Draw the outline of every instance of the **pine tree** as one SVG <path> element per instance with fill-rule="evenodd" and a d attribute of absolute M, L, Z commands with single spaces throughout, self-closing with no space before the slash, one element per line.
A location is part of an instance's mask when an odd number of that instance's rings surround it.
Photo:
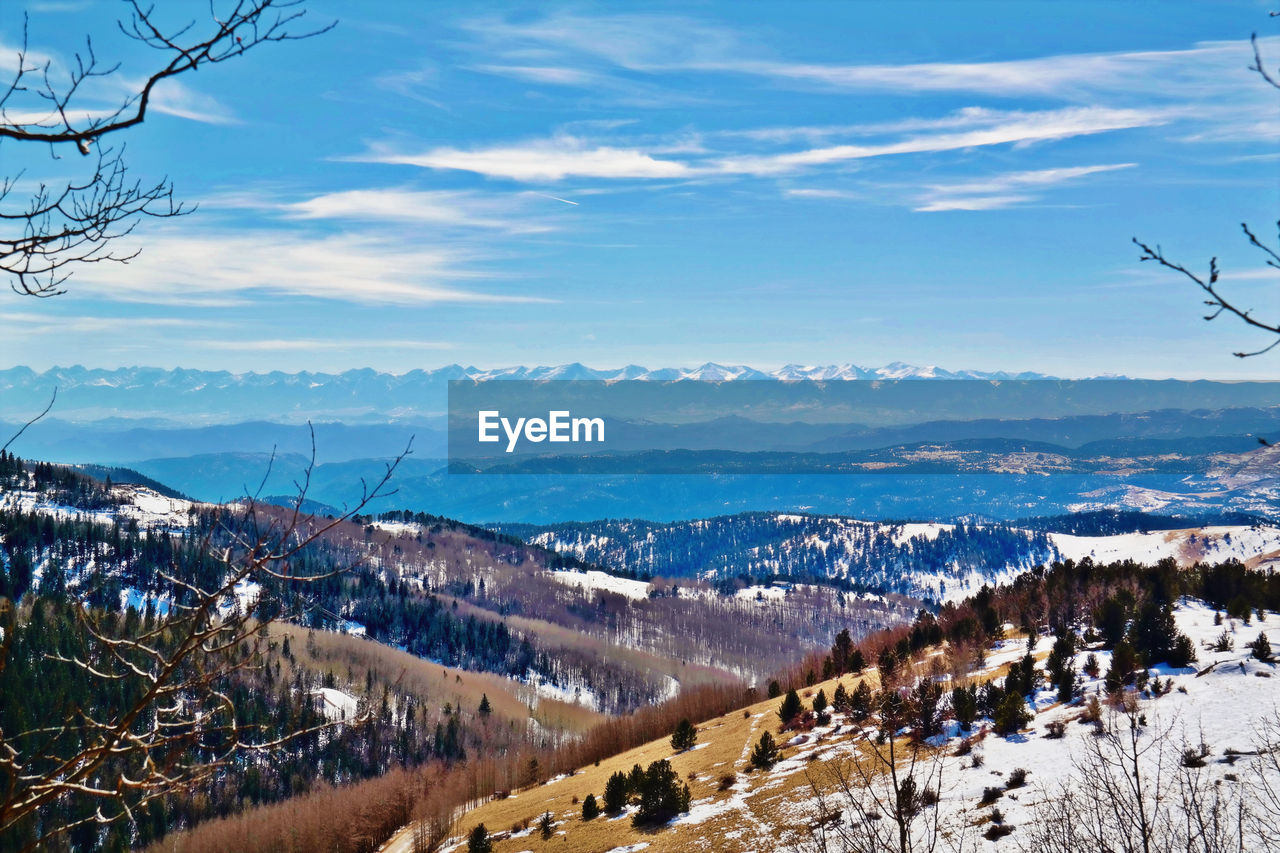
<path fill-rule="evenodd" d="M 539 819 L 538 824 L 540 834 L 543 841 L 548 840 L 553 836 L 555 822 L 553 816 L 549 811 L 545 811 Z"/>
<path fill-rule="evenodd" d="M 674 750 L 678 752 L 682 752 L 690 749 L 696 744 L 697 738 L 697 730 L 687 718 L 680 720 L 671 738 L 671 745 Z"/>
<path fill-rule="evenodd" d="M 469 835 L 467 849 L 468 853 L 492 853 L 492 844 L 487 831 L 483 823 L 477 825 Z"/>
<path fill-rule="evenodd" d="M 836 674 L 844 674 L 848 665 L 853 646 L 852 639 L 848 628 L 839 631 L 832 647 L 830 656 Z"/>
<path fill-rule="evenodd" d="M 994 727 L 997 734 L 1006 735 L 1015 733 L 1030 721 L 1031 715 L 1028 711 L 1023 696 L 1013 692 L 1008 692 L 998 707 L 994 716 Z"/>
<path fill-rule="evenodd" d="M 1108 693 L 1114 693 L 1132 681 L 1131 675 L 1137 664 L 1137 656 L 1131 644 L 1123 640 L 1117 643 L 1113 651 L 1111 663 L 1105 677 L 1105 688 Z"/>
<path fill-rule="evenodd" d="M 482 694 L 482 698 L 478 709 L 480 714 L 487 717 L 492 711 L 492 706 L 486 694 Z"/>
<path fill-rule="evenodd" d="M 582 817 L 584 821 L 589 821 L 595 819 L 600 813 L 600 809 L 594 794 L 588 794 L 583 802 Z"/>
<path fill-rule="evenodd" d="M 628 794 L 637 797 L 643 788 L 645 780 L 645 770 L 638 764 L 634 764 L 627 779 Z"/>
<path fill-rule="evenodd" d="M 977 706 L 976 687 L 972 685 L 967 687 L 957 687 L 953 689 L 951 697 L 952 710 L 958 723 L 963 731 L 969 731 L 976 716 Z"/>
<path fill-rule="evenodd" d="M 865 720 L 870 713 L 873 696 L 872 691 L 864 679 L 850 696 L 850 710 L 855 720 L 860 721 Z"/>
<path fill-rule="evenodd" d="M 789 725 L 800 715 L 803 709 L 802 703 L 795 689 L 792 689 L 786 694 L 778 712 L 784 726 Z"/>
<path fill-rule="evenodd" d="M 849 709 L 849 695 L 843 683 L 843 682 L 838 683 L 833 695 L 832 705 L 835 710 L 841 712 L 847 712 Z"/>
<path fill-rule="evenodd" d="M 1272 649 L 1265 632 L 1259 632 L 1258 636 L 1249 646 L 1252 651 L 1253 657 L 1261 661 L 1270 661 L 1272 654 Z"/>
<path fill-rule="evenodd" d="M 828 706 L 828 700 L 824 690 L 820 689 L 814 698 L 812 704 L 813 711 L 817 714 L 820 714 L 824 712 Z"/>
<path fill-rule="evenodd" d="M 866 666 L 865 657 L 860 648 L 855 648 L 850 657 L 848 668 L 850 672 L 857 674 L 862 673 Z"/>
<path fill-rule="evenodd" d="M 604 811 L 609 814 L 618 814 L 627 806 L 629 787 L 627 776 L 620 771 L 616 771 L 607 781 L 604 793 Z"/>
<path fill-rule="evenodd" d="M 751 753 L 749 760 L 753 768 L 765 770 L 772 768 L 780 758 L 779 750 L 775 741 L 770 733 L 766 731 L 761 736 Z"/>
<path fill-rule="evenodd" d="M 644 773 L 639 793 L 639 807 L 633 818 L 633 826 L 650 826 L 664 823 L 688 809 L 691 796 L 687 785 L 681 784 L 679 777 L 667 759 L 661 759 L 652 763 Z"/>
<path fill-rule="evenodd" d="M 1074 700 L 1076 692 L 1076 672 L 1073 666 L 1063 666 L 1058 672 L 1054 680 L 1058 701 L 1065 704 Z"/>
<path fill-rule="evenodd" d="M 893 649 L 887 646 L 881 650 L 878 657 L 877 664 L 882 683 L 887 683 L 892 677 L 898 665 L 898 658 Z"/>

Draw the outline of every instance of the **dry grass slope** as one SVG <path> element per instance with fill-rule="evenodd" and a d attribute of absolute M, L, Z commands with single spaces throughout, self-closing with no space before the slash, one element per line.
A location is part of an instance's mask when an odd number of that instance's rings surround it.
<path fill-rule="evenodd" d="M 780 781 L 749 770 L 748 755 L 763 731 L 770 730 L 782 745 L 791 735 L 778 735 L 780 698 L 757 703 L 699 724 L 698 745 L 688 752 L 674 754 L 667 736 L 650 742 L 541 785 L 516 791 L 504 799 L 495 799 L 467 813 L 458 824 L 460 834 L 444 845 L 465 851 L 465 834 L 482 822 L 494 838 L 494 853 L 540 850 L 600 853 L 629 845 L 646 844 L 645 853 L 675 853 L 692 850 L 739 851 L 769 849 L 779 809 L 808 786 L 803 773 L 791 774 Z M 691 815 L 655 832 L 634 829 L 628 816 L 613 818 L 603 814 L 590 822 L 582 820 L 581 803 L 589 793 L 601 799 L 609 775 L 664 758 L 669 759 L 677 772 L 690 786 L 694 807 Z M 841 681 L 850 692 L 862 678 L 850 675 L 818 683 L 800 692 L 807 704 L 821 688 L 830 698 Z M 413 853 L 412 832 L 405 829 L 383 847 L 384 853 Z M 536 829 L 537 817 L 549 810 L 557 822 L 552 839 L 543 842 Z M 784 760 L 813 750 L 813 743 L 781 749 Z M 722 791 L 722 776 L 733 775 L 733 786 Z M 877 686 L 874 672 L 867 675 L 873 688 Z"/>

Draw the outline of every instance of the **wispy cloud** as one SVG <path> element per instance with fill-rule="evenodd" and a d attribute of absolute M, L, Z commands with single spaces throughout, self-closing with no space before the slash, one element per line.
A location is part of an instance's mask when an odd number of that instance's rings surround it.
<path fill-rule="evenodd" d="M 987 210 L 1003 208 L 1033 200 L 1040 197 L 1028 191 L 1043 189 L 1090 175 L 1135 167 L 1136 163 L 1113 164 L 1047 169 L 999 174 L 975 180 L 929 185 L 919 198 L 915 210 L 925 212 L 964 210 Z"/>
<path fill-rule="evenodd" d="M 294 234 L 277 230 L 246 232 L 227 232 L 190 236 L 173 232 L 149 235 L 143 253 L 129 264 L 97 264 L 78 273 L 78 287 L 100 298 L 161 304 L 212 305 L 236 304 L 255 294 L 275 294 L 366 304 L 404 305 L 436 303 L 520 303 L 553 301 L 537 295 L 487 293 L 460 288 L 458 282 L 484 277 L 472 267 L 479 258 L 456 248 L 431 247 L 387 236 L 356 233 L 330 235 Z"/>
<path fill-rule="evenodd" d="M 198 91 L 181 81 L 171 78 L 158 84 L 153 91 L 151 102 L 151 108 L 160 113 L 202 123 L 225 125 L 241 123 L 229 108 L 213 97 Z"/>
<path fill-rule="evenodd" d="M 545 59 L 560 58 L 559 67 L 576 67 L 589 59 L 631 71 L 653 74 L 689 71 L 740 74 L 851 91 L 920 92 L 965 92 L 1001 96 L 1042 96 L 1055 99 L 1092 101 L 1101 93 L 1179 100 L 1232 90 L 1248 74 L 1241 59 L 1248 56 L 1247 41 L 1206 42 L 1175 50 L 1061 54 L 1015 60 L 972 62 L 922 62 L 897 64 L 814 63 L 775 57 L 769 48 L 732 29 L 692 17 L 657 14 L 590 15 L 559 12 L 538 19 L 517 21 L 491 16 L 469 21 L 462 26 L 492 54 L 528 55 L 538 48 Z M 1280 46 L 1280 37 L 1264 39 L 1264 50 Z"/>
<path fill-rule="evenodd" d="M 920 186 L 895 186 L 877 185 L 873 189 L 857 190 L 803 187 L 785 189 L 783 195 L 788 198 L 842 201 L 865 201 L 873 199 L 882 204 L 887 198 L 920 212 L 996 210 L 1038 200 L 1045 190 L 1095 174 L 1133 168 L 1137 163 L 1118 163 L 999 173 L 974 179 Z"/>
<path fill-rule="evenodd" d="M 2 312 L 0 316 L 0 321 L 6 325 L 6 334 L 22 337 L 43 337 L 48 335 L 120 333 L 142 329 L 208 329 L 223 325 L 219 322 L 173 317 L 126 317 L 75 315 L 52 315 L 45 313 L 15 312 Z"/>
<path fill-rule="evenodd" d="M 471 66 L 471 70 L 501 76 L 505 76 L 540 83 L 547 83 L 555 85 L 580 86 L 600 85 L 606 79 L 601 75 L 586 70 L 571 67 L 483 64 Z"/>
<path fill-rule="evenodd" d="M 1006 121 L 977 129 L 956 133 L 916 134 L 894 142 L 875 144 L 849 144 L 819 147 L 784 153 L 723 158 L 717 165 L 718 170 L 728 173 L 773 174 L 861 159 L 896 155 L 939 152 L 998 145 L 1040 142 L 1161 124 L 1168 119 L 1158 111 L 1093 107 L 1020 114 Z"/>
<path fill-rule="evenodd" d="M 468 150 L 449 147 L 438 147 L 419 152 L 398 151 L 386 144 L 374 144 L 366 154 L 351 158 L 356 161 L 411 165 L 440 170 L 457 170 L 525 182 L 536 181 L 558 181 L 568 177 L 613 178 L 680 178 L 695 174 L 690 166 L 677 160 L 659 159 L 640 149 L 591 144 L 572 136 L 558 136 L 553 138 Z"/>
<path fill-rule="evenodd" d="M 598 143 L 569 135 L 467 150 L 450 147 L 414 152 L 396 150 L 382 143 L 354 160 L 413 165 L 436 170 L 457 170 L 523 182 L 557 181 L 573 177 L 628 179 L 661 179 L 743 175 L 760 176 L 777 175 L 869 158 L 950 151 L 1008 144 L 1027 144 L 1161 124 L 1168 120 L 1167 114 L 1157 110 L 1118 109 L 1083 107 L 1037 112 L 1014 112 L 995 117 L 985 114 L 975 123 L 970 115 L 970 128 L 959 132 L 915 133 L 887 142 L 831 145 L 777 152 L 736 154 L 704 151 L 700 144 L 652 143 L 646 148 Z M 683 159 L 656 156 L 661 154 L 687 153 Z"/>
<path fill-rule="evenodd" d="M 1100 93 L 1158 95 L 1176 100 L 1188 94 L 1182 87 L 1211 85 L 1215 91 L 1243 80 L 1241 61 L 1244 42 L 1214 42 L 1180 50 L 1055 55 L 1021 60 L 965 63 L 935 63 L 843 65 L 737 59 L 692 64 L 694 70 L 729 72 L 819 84 L 844 90 L 914 92 L 967 92 L 1011 97 L 1033 95 L 1067 100 L 1090 99 Z"/>
<path fill-rule="evenodd" d="M 292 220 L 379 221 L 451 228 L 505 231 L 514 234 L 543 233 L 554 230 L 554 226 L 536 217 L 547 210 L 540 194 L 529 192 L 483 193 L 465 191 L 417 190 L 401 187 L 346 190 L 323 194 L 298 201 L 284 201 L 272 194 L 258 192 L 221 194 L 203 202 L 206 207 L 256 210 L 275 213 Z"/>

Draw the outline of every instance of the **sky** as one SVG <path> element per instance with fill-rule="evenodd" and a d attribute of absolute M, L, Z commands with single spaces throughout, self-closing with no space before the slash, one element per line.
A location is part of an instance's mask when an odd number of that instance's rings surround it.
<path fill-rule="evenodd" d="M 1280 67 L 1280 23 L 1261 0 L 1206 3 L 843 2 L 517 3 L 313 1 L 304 20 L 336 28 L 312 39 L 258 47 L 241 59 L 182 76 L 161 89 L 146 123 L 121 135 L 133 175 L 146 182 L 168 177 L 193 215 L 143 221 L 121 244 L 142 251 L 131 263 L 83 266 L 52 300 L 0 294 L 0 365 L 152 366 L 267 371 L 434 368 L 448 363 L 691 366 L 710 361 L 769 369 L 789 363 L 881 365 L 895 361 L 957 369 L 1036 371 L 1063 376 L 1273 378 L 1280 374 L 1280 352 L 1241 361 L 1230 353 L 1270 342 L 1227 318 L 1210 323 L 1192 283 L 1140 260 L 1135 235 L 1200 271 L 1217 255 L 1225 293 L 1262 316 L 1280 317 L 1277 276 L 1242 238 L 1241 221 L 1271 239 L 1280 205 L 1280 94 L 1250 71 L 1252 31 L 1274 67 Z M 78 110 L 109 108 L 163 59 L 114 30 L 123 2 L 5 2 L 0 8 L 0 74 L 11 68 L 26 16 L 30 47 L 58 77 L 90 35 L 98 58 L 121 68 L 85 87 Z M 0 168 L 23 188 L 80 174 L 75 152 L 28 151 L 0 145 Z M 205 2 L 163 4 L 175 24 L 199 18 Z"/>

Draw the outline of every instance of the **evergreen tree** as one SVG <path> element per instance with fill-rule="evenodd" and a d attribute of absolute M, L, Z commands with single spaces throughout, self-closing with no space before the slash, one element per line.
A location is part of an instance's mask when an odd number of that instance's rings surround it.
<path fill-rule="evenodd" d="M 544 841 L 548 840 L 552 837 L 554 830 L 554 817 L 549 811 L 545 811 L 540 817 L 538 822 L 538 826 L 541 837 Z"/>
<path fill-rule="evenodd" d="M 951 701 L 953 713 L 962 730 L 969 731 L 976 716 L 977 708 L 976 686 L 971 685 L 967 687 L 957 687 L 952 690 Z"/>
<path fill-rule="evenodd" d="M 595 802 L 595 794 L 588 794 L 582 802 L 582 820 L 587 821 L 594 821 L 596 817 L 600 817 L 600 804 Z"/>
<path fill-rule="evenodd" d="M 843 683 L 843 681 L 837 684 L 833 696 L 832 705 L 835 710 L 843 713 L 849 711 L 849 695 Z"/>
<path fill-rule="evenodd" d="M 1127 621 L 1127 608 L 1117 597 L 1111 596 L 1104 600 L 1096 615 L 1096 619 L 1105 647 L 1112 648 L 1124 638 L 1125 628 Z"/>
<path fill-rule="evenodd" d="M 628 793 L 631 797 L 637 797 L 643 788 L 645 780 L 645 771 L 638 763 L 633 765 L 633 767 L 627 779 Z"/>
<path fill-rule="evenodd" d="M 831 650 L 831 657 L 835 674 L 842 674 L 847 670 L 853 648 L 853 642 L 848 628 L 841 630 L 837 635 Z"/>
<path fill-rule="evenodd" d="M 671 745 L 674 750 L 678 752 L 682 752 L 692 748 L 696 744 L 697 738 L 697 730 L 687 718 L 680 720 L 671 738 Z"/>
<path fill-rule="evenodd" d="M 803 709 L 802 702 L 795 689 L 791 689 L 784 698 L 780 706 L 778 713 L 782 721 L 784 726 L 790 725 L 801 713 Z"/>
<path fill-rule="evenodd" d="M 994 727 L 997 734 L 1006 735 L 1015 733 L 1029 722 L 1032 716 L 1027 709 L 1026 703 L 1022 695 L 1012 692 L 1008 692 L 999 705 L 994 716 Z"/>
<path fill-rule="evenodd" d="M 583 802 L 582 817 L 584 821 L 589 821 L 595 819 L 600 813 L 600 809 L 594 794 L 588 794 Z"/>
<path fill-rule="evenodd" d="M 628 777 L 620 771 L 616 771 L 607 781 L 604 793 L 604 809 L 606 813 L 615 815 L 623 811 L 627 804 L 629 791 Z"/>
<path fill-rule="evenodd" d="M 897 668 L 899 661 L 897 656 L 892 648 L 887 646 L 879 653 L 877 664 L 882 683 L 887 683 L 892 677 Z"/>
<path fill-rule="evenodd" d="M 679 777 L 667 759 L 661 759 L 652 763 L 644 773 L 639 793 L 639 807 L 633 818 L 633 825 L 638 827 L 662 824 L 679 814 L 688 811 L 691 796 L 687 785 L 681 783 Z"/>
<path fill-rule="evenodd" d="M 482 694 L 482 698 L 478 709 L 480 714 L 484 716 L 490 715 L 492 711 L 492 706 L 486 694 Z"/>
<path fill-rule="evenodd" d="M 1132 683 L 1132 674 L 1137 666 L 1137 655 L 1131 644 L 1124 640 L 1120 640 L 1116 645 L 1113 651 L 1111 663 L 1104 680 L 1105 688 L 1108 693 L 1115 693 L 1127 684 Z"/>
<path fill-rule="evenodd" d="M 870 715 L 873 698 L 872 691 L 864 679 L 850 696 L 850 711 L 856 721 L 863 721 Z"/>
<path fill-rule="evenodd" d="M 1068 665 L 1059 669 L 1057 676 L 1054 680 L 1058 701 L 1065 704 L 1073 701 L 1076 696 L 1076 672 L 1073 666 Z"/>
<path fill-rule="evenodd" d="M 749 762 L 752 768 L 765 770 L 772 768 L 780 758 L 780 751 L 770 732 L 766 731 L 762 735 L 750 754 Z"/>
<path fill-rule="evenodd" d="M 1260 631 L 1257 638 L 1248 646 L 1252 652 L 1253 657 L 1261 661 L 1270 661 L 1272 654 L 1272 649 L 1265 632 Z"/>
<path fill-rule="evenodd" d="M 913 725 L 919 738 L 929 738 L 941 732 L 941 719 L 939 711 L 939 704 L 942 697 L 942 687 L 930 679 L 925 679 L 918 684 L 912 695 L 912 703 L 915 713 L 915 719 Z"/>
<path fill-rule="evenodd" d="M 468 853 L 492 853 L 492 844 L 487 831 L 483 823 L 476 826 L 469 835 L 467 849 Z"/>
<path fill-rule="evenodd" d="M 859 674 L 863 672 L 866 666 L 865 658 L 863 653 L 860 648 L 855 648 L 851 654 L 849 662 L 848 669 L 851 673 Z"/>
<path fill-rule="evenodd" d="M 817 714 L 820 714 L 824 712 L 828 706 L 828 700 L 824 690 L 820 689 L 814 698 L 812 704 L 813 711 Z"/>

